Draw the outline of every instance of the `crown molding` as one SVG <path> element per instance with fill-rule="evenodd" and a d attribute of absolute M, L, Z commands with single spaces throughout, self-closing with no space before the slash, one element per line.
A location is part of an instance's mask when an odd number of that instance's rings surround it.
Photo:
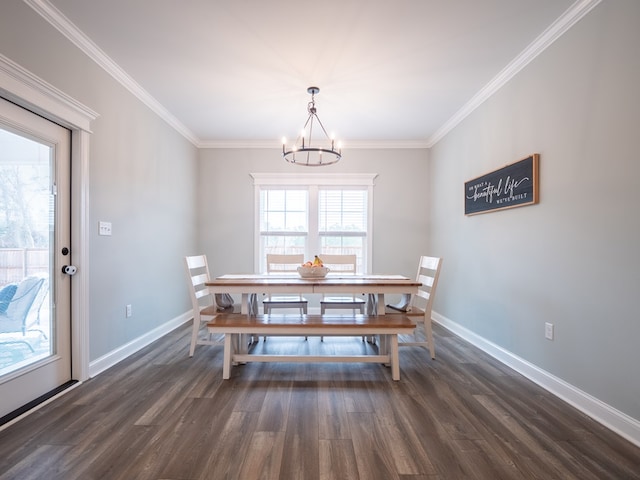
<path fill-rule="evenodd" d="M 350 140 L 347 142 L 343 142 L 342 150 L 357 149 L 424 149 L 429 147 L 426 141 L 392 141 L 388 140 L 382 141 L 373 141 L 367 140 L 359 141 Z M 274 149 L 282 149 L 282 143 L 276 140 L 272 141 L 262 140 L 257 141 L 240 140 L 236 141 L 208 141 L 200 142 L 197 146 L 202 149 Z"/>
<path fill-rule="evenodd" d="M 602 0 L 578 0 L 513 60 L 495 77 L 475 95 L 439 129 L 427 140 L 427 149 L 434 145 L 509 81 L 581 19 L 599 4 Z"/>
<path fill-rule="evenodd" d="M 173 128 L 196 146 L 200 140 L 181 122 L 144 89 L 77 27 L 47 0 L 22 0 L 69 40 L 84 53 L 108 73 L 117 81 Z"/>

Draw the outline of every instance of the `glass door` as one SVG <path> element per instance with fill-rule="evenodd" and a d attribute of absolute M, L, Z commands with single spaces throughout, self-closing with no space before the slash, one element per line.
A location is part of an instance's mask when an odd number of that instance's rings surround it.
<path fill-rule="evenodd" d="M 70 224 L 70 131 L 0 98 L 0 418 L 64 384 L 71 379 L 71 341 L 70 288 L 71 276 L 63 272 L 63 265 L 71 265 Z"/>

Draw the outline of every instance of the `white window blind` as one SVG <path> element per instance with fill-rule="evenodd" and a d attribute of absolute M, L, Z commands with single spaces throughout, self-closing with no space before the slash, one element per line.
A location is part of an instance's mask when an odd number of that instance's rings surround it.
<path fill-rule="evenodd" d="M 365 271 L 364 261 L 367 257 L 366 245 L 368 224 L 368 209 L 367 204 L 368 190 L 360 188 L 353 189 L 332 189 L 319 191 L 319 226 L 318 231 L 320 246 L 320 253 L 325 254 L 355 254 L 357 258 L 357 271 L 361 273 Z"/>
<path fill-rule="evenodd" d="M 342 190 L 332 189 L 332 190 L 319 190 L 319 231 L 322 233 L 334 232 L 366 234 L 367 228 L 367 190 L 362 189 L 358 190 Z"/>

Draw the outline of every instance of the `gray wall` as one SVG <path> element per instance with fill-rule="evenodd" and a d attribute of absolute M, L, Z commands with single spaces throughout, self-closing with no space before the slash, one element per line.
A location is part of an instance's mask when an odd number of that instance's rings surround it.
<path fill-rule="evenodd" d="M 202 149 L 200 155 L 200 173 L 198 186 L 200 210 L 200 245 L 209 258 L 212 274 L 254 271 L 254 186 L 250 173 L 313 173 L 313 169 L 289 164 L 282 157 L 280 149 Z M 373 231 L 373 273 L 402 273 L 414 277 L 419 256 L 428 253 L 427 236 L 427 150 L 415 149 L 393 150 L 344 149 L 342 159 L 338 164 L 321 168 L 323 173 L 375 173 Z"/>
<path fill-rule="evenodd" d="M 435 309 L 439 314 L 549 372 L 636 419 L 640 419 L 640 375 L 638 371 L 640 243 L 638 132 L 640 105 L 640 1 L 622 0 L 603 2 L 434 147 L 430 159 L 430 244 L 445 259 Z M 540 156 L 540 204 L 470 217 L 464 217 L 463 182 L 537 152 Z M 555 341 L 544 339 L 544 322 L 555 323 Z"/>
<path fill-rule="evenodd" d="M 90 147 L 90 359 L 95 360 L 190 309 L 182 262 L 182 258 L 196 243 L 195 185 L 197 174 L 197 149 L 134 97 L 20 0 L 3 0 L 0 4 L 0 52 L 12 60 L 99 113 L 100 117 L 93 123 Z M 99 219 L 113 222 L 113 237 L 97 236 Z M 133 317 L 125 318 L 125 304 L 133 304 Z"/>

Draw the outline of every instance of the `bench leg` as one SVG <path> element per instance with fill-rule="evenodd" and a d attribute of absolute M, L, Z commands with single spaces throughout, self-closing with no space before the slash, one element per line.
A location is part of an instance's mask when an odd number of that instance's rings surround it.
<path fill-rule="evenodd" d="M 398 337 L 396 333 L 391 335 L 387 335 L 388 340 L 387 341 L 390 345 L 390 357 L 392 374 L 392 378 L 395 382 L 400 380 L 399 359 Z"/>
<path fill-rule="evenodd" d="M 223 379 L 230 379 L 231 363 L 232 358 L 234 347 L 233 349 L 233 344 L 235 340 L 236 335 L 228 333 L 225 334 L 224 345 L 223 370 Z"/>

